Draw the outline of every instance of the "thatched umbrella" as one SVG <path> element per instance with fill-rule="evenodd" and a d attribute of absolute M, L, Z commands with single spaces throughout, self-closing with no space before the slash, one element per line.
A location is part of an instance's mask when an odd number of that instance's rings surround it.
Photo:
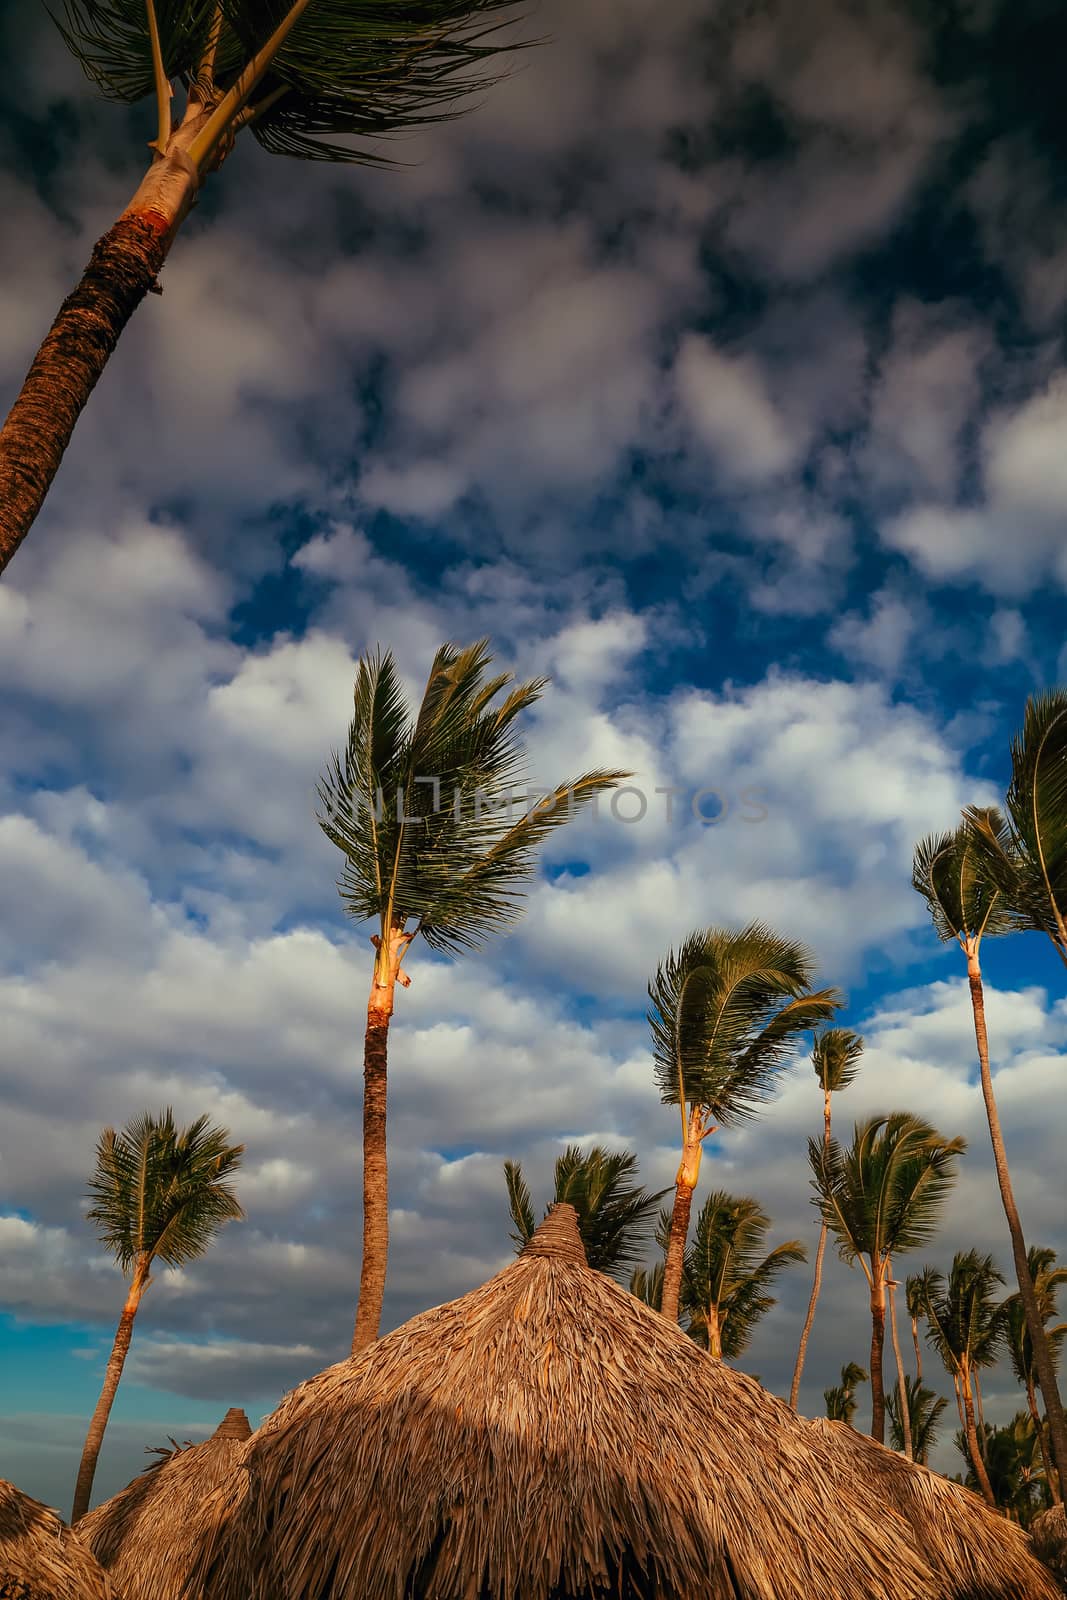
<path fill-rule="evenodd" d="M 219 1492 L 188 1594 L 202 1600 L 549 1600 L 598 1595 L 673 1600 L 1054 1600 L 1046 1572 L 1006 1533 L 1002 1559 L 976 1573 L 927 1560 L 905 1515 L 879 1498 L 847 1452 L 751 1379 L 708 1357 L 675 1326 L 585 1264 L 573 1210 L 558 1205 L 517 1260 L 478 1290 L 423 1315 L 293 1391 L 248 1445 L 242 1474 Z M 981 1506 L 960 1511 L 987 1526 Z"/>
<path fill-rule="evenodd" d="M 22 1493 L 6 1480 L 0 1479 L 0 1600 L 115 1600 L 108 1578 L 83 1542 L 47 1507 Z"/>
<path fill-rule="evenodd" d="M 185 1576 L 201 1541 L 204 1507 L 214 1490 L 231 1476 L 241 1458 L 252 1431 L 243 1409 L 231 1408 L 213 1434 L 202 1443 L 159 1452 L 160 1458 L 117 1494 L 80 1520 L 78 1531 L 125 1600 L 178 1600 Z"/>
<path fill-rule="evenodd" d="M 1036 1554 L 1050 1569 L 1058 1580 L 1063 1592 L 1067 1595 L 1067 1515 L 1063 1504 L 1058 1504 L 1036 1516 L 1031 1528 L 1031 1535 Z"/>

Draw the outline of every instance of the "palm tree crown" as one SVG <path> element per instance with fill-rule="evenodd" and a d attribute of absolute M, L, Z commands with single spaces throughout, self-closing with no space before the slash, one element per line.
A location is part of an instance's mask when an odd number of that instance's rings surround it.
<path fill-rule="evenodd" d="M 913 1460 L 926 1465 L 929 1454 L 935 1443 L 940 1419 L 948 1404 L 946 1399 L 922 1384 L 921 1380 L 907 1375 L 904 1380 L 909 1419 L 909 1436 L 911 1441 Z M 893 1449 L 901 1452 L 905 1451 L 905 1435 L 899 1394 L 889 1392 L 885 1398 L 890 1419 L 890 1442 Z"/>
<path fill-rule="evenodd" d="M 755 1199 L 716 1191 L 707 1197 L 697 1219 L 692 1246 L 687 1256 L 681 1297 L 682 1309 L 688 1316 L 688 1333 L 714 1355 L 733 1360 L 743 1353 L 760 1318 L 777 1303 L 769 1291 L 778 1276 L 788 1265 L 806 1261 L 806 1250 L 800 1241 L 786 1241 L 764 1255 L 771 1219 Z"/>
<path fill-rule="evenodd" d="M 858 1406 L 855 1392 L 859 1383 L 868 1381 L 868 1373 L 856 1363 L 849 1362 L 841 1368 L 841 1383 L 824 1390 L 824 1400 L 828 1419 L 843 1422 L 851 1426 Z"/>
<path fill-rule="evenodd" d="M 863 1037 L 846 1028 L 827 1028 L 814 1037 L 811 1060 L 818 1081 L 825 1094 L 836 1093 L 851 1085 L 858 1073 L 864 1047 Z"/>
<path fill-rule="evenodd" d="M 979 822 L 993 837 L 1006 842 L 1006 821 L 996 808 L 972 808 L 973 825 L 963 822 L 955 831 L 926 836 L 915 848 L 911 883 L 927 904 L 935 930 L 944 943 L 955 941 L 966 947 L 968 939 L 979 942 L 983 936 L 1005 934 L 1019 924 L 989 869 L 987 853 L 977 841 L 975 829 Z"/>
<path fill-rule="evenodd" d="M 97 1145 L 95 1170 L 87 1189 L 92 1203 L 86 1214 L 125 1273 L 139 1263 L 157 1259 L 178 1268 L 204 1253 L 223 1223 L 244 1217 L 230 1181 L 242 1161 L 243 1145 L 230 1145 L 228 1133 L 202 1116 L 184 1130 L 177 1128 L 170 1108 L 156 1117 L 146 1113 L 119 1132 L 105 1128 Z"/>
<path fill-rule="evenodd" d="M 633 1152 L 610 1151 L 596 1144 L 587 1150 L 572 1144 L 556 1159 L 553 1203 L 566 1202 L 574 1207 L 589 1267 L 620 1279 L 636 1268 L 653 1227 L 654 1213 L 666 1191 L 651 1193 L 635 1182 L 639 1160 Z M 538 1225 L 530 1193 L 519 1163 L 507 1161 L 504 1165 L 511 1219 L 516 1231 L 511 1235 L 519 1252 L 536 1231 Z"/>

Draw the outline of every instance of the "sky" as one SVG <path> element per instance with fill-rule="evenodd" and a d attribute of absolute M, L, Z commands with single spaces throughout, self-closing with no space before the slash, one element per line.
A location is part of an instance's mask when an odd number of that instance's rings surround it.
<path fill-rule="evenodd" d="M 594 765 L 631 769 L 639 795 L 562 830 L 547 848 L 521 924 L 481 955 L 450 963 L 414 946 L 391 1040 L 389 1326 L 481 1283 L 511 1257 L 502 1162 L 519 1158 L 542 1206 L 556 1155 L 572 1140 L 635 1150 L 650 1187 L 674 1181 L 678 1114 L 658 1101 L 644 1016 L 649 973 L 693 928 L 761 919 L 808 944 L 867 1042 L 862 1074 L 835 1106 L 839 1132 L 871 1113 L 911 1109 L 970 1145 L 936 1241 L 908 1270 L 976 1246 L 1011 1270 L 979 1091 L 960 953 L 940 946 L 909 880 L 914 842 L 1001 795 L 1027 695 L 1065 679 L 1067 133 L 1060 79 L 1067 24 L 1053 3 L 891 3 L 543 0 L 520 26 L 541 39 L 466 117 L 393 144 L 393 170 L 292 163 L 243 140 L 205 190 L 89 403 L 45 509 L 0 587 L 0 1475 L 65 1510 L 124 1290 L 83 1213 L 98 1131 L 169 1104 L 184 1121 L 206 1112 L 247 1146 L 238 1189 L 248 1216 L 185 1272 L 159 1272 L 145 1299 L 97 1473 L 97 1501 L 127 1482 L 166 1439 L 203 1438 L 232 1404 L 259 1421 L 292 1385 L 347 1354 L 358 1278 L 361 1038 L 372 948 L 335 893 L 341 859 L 315 823 L 317 777 L 347 732 L 356 659 L 380 642 L 416 696 L 438 644 L 489 636 L 501 667 L 553 680 L 525 725 L 532 779 L 548 784 Z M 6 73 L 0 115 L 0 410 L 10 402 L 55 309 L 139 181 L 154 111 L 98 101 L 42 9 L 10 0 L 0 17 Z M 985 963 L 996 1090 L 1027 1238 L 1067 1252 L 1062 1154 L 1067 982 L 1047 943 L 1022 935 L 988 946 Z M 756 1196 L 773 1218 L 772 1239 L 818 1239 L 805 1155 L 822 1100 L 802 1048 L 765 1114 L 710 1147 L 701 1184 Z M 844 1361 L 867 1362 L 866 1284 L 831 1252 L 800 1399 L 813 1416 Z M 811 1280 L 796 1268 L 740 1365 L 786 1395 Z M 1023 1402 L 1004 1367 L 985 1382 L 987 1417 L 1006 1420 Z M 959 1471 L 947 1425 L 939 1464 Z"/>

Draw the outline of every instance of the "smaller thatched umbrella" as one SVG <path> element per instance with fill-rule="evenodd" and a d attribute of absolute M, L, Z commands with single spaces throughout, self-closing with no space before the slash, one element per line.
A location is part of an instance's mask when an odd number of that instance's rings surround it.
<path fill-rule="evenodd" d="M 1058 1504 L 1038 1515 L 1032 1524 L 1031 1533 L 1034 1549 L 1039 1558 L 1048 1566 L 1058 1580 L 1063 1591 L 1067 1595 L 1067 1515 L 1063 1504 Z"/>
<path fill-rule="evenodd" d="M 1021 1582 L 1026 1571 L 1035 1567 L 1030 1537 L 1022 1528 L 993 1511 L 972 1491 L 890 1450 L 845 1423 L 822 1418 L 810 1425 L 836 1442 L 835 1462 L 840 1469 L 842 1482 L 851 1481 L 857 1468 L 878 1500 L 896 1510 L 913 1527 L 919 1547 L 937 1573 L 962 1584 L 961 1594 L 996 1593 L 996 1579 L 999 1572 L 1009 1594 L 1008 1582 Z"/>
<path fill-rule="evenodd" d="M 108 1578 L 86 1546 L 51 1509 L 25 1495 L 7 1481 L 0 1478 L 0 1600 L 114 1600 L 114 1593 Z"/>
<path fill-rule="evenodd" d="M 1019 1600 L 1054 1600 L 1056 1590 L 1014 1531 L 965 1494 L 953 1503 L 962 1525 L 946 1554 L 927 1548 L 937 1511 L 918 1527 L 905 1489 L 889 1504 L 880 1480 L 848 1442 L 814 1427 L 750 1379 L 704 1353 L 674 1325 L 585 1263 L 573 1209 L 557 1205 L 517 1260 L 473 1293 L 422 1315 L 290 1393 L 249 1443 L 243 1462 L 204 1517 L 205 1544 L 188 1590 L 198 1600 L 608 1600 Z"/>
<path fill-rule="evenodd" d="M 204 1502 L 236 1469 L 252 1431 L 244 1410 L 232 1407 L 207 1441 L 160 1453 L 160 1458 L 116 1495 L 78 1522 L 79 1534 L 108 1573 L 123 1600 L 177 1600 L 194 1552 L 201 1546 Z"/>

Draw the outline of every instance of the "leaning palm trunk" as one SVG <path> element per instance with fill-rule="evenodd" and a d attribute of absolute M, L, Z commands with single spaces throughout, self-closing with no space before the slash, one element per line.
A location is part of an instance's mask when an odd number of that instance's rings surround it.
<path fill-rule="evenodd" d="M 394 928 L 385 950 L 376 935 L 374 941 L 378 949 L 368 1006 L 364 1056 L 363 1151 L 363 1231 L 360 1288 L 351 1352 L 354 1356 L 378 1337 L 386 1278 L 388 1251 L 387 1079 L 388 1034 L 394 1006 L 396 982 L 406 986 L 408 976 L 400 971 L 400 963 L 412 936 Z"/>
<path fill-rule="evenodd" d="M 995 1508 L 996 1502 L 991 1485 L 979 1441 L 970 1381 L 971 1374 L 968 1366 L 963 1366 L 959 1376 L 958 1392 L 962 1402 L 965 1432 L 972 1464 L 981 1493 L 989 1506 Z"/>
<path fill-rule="evenodd" d="M 119 1320 L 100 1395 L 90 1423 L 79 1467 L 71 1516 L 72 1527 L 88 1511 L 99 1453 L 130 1345 L 135 1317 L 148 1282 L 149 1264 L 142 1261 L 137 1264 Z"/>
<path fill-rule="evenodd" d="M 871 1435 L 880 1445 L 885 1443 L 885 1406 L 883 1362 L 885 1331 L 885 1294 L 884 1271 L 881 1263 L 874 1263 L 875 1271 L 871 1284 L 870 1299 L 872 1322 L 870 1373 L 872 1400 L 872 1412 Z"/>
<path fill-rule="evenodd" d="M 894 1292 L 896 1285 L 890 1277 L 888 1299 L 890 1328 L 897 1373 L 897 1383 L 901 1420 L 901 1428 L 906 1458 L 910 1461 L 914 1460 L 910 1413 L 903 1361 L 898 1336 L 895 1309 L 895 1299 Z M 891 1273 L 891 1267 L 887 1265 L 887 1270 Z"/>
<path fill-rule="evenodd" d="M 1035 1387 L 1031 1378 L 1027 1376 L 1025 1386 L 1028 1409 L 1040 1451 L 1045 1475 L 1053 1505 L 1062 1504 L 1058 1475 L 1054 1468 L 1050 1457 L 1045 1423 L 1041 1417 L 1037 1403 Z"/>
<path fill-rule="evenodd" d="M 795 1412 L 797 1405 L 802 1373 L 806 1357 L 806 1352 L 820 1291 L 828 1228 L 824 1219 L 821 1224 L 813 1277 L 813 1284 L 799 1346 L 791 1385 L 790 1406 Z M 831 1092 L 824 1092 L 824 1151 L 828 1151 L 831 1139 Z"/>
<path fill-rule="evenodd" d="M 693 1195 L 698 1181 L 704 1137 L 714 1129 L 704 1130 L 701 1109 L 693 1106 L 687 1121 L 683 1112 L 684 1135 L 682 1160 L 677 1173 L 662 1288 L 661 1313 L 674 1322 L 678 1322 L 680 1297 Z"/>
<path fill-rule="evenodd" d="M 1051 1449 L 1061 1483 L 1067 1473 L 1067 1427 L 1057 1385 L 1052 1353 L 1031 1277 L 1022 1227 L 1013 1192 L 991 1075 L 984 1005 L 984 991 L 977 949 L 970 940 L 966 948 L 969 980 L 983 1097 L 992 1144 L 996 1175 L 1011 1239 L 1013 1260 L 1048 1421 Z"/>
<path fill-rule="evenodd" d="M 916 1361 L 916 1375 L 918 1384 L 921 1385 L 923 1380 L 921 1350 L 918 1334 L 918 1322 L 917 1317 L 913 1315 L 910 1320 Z"/>

